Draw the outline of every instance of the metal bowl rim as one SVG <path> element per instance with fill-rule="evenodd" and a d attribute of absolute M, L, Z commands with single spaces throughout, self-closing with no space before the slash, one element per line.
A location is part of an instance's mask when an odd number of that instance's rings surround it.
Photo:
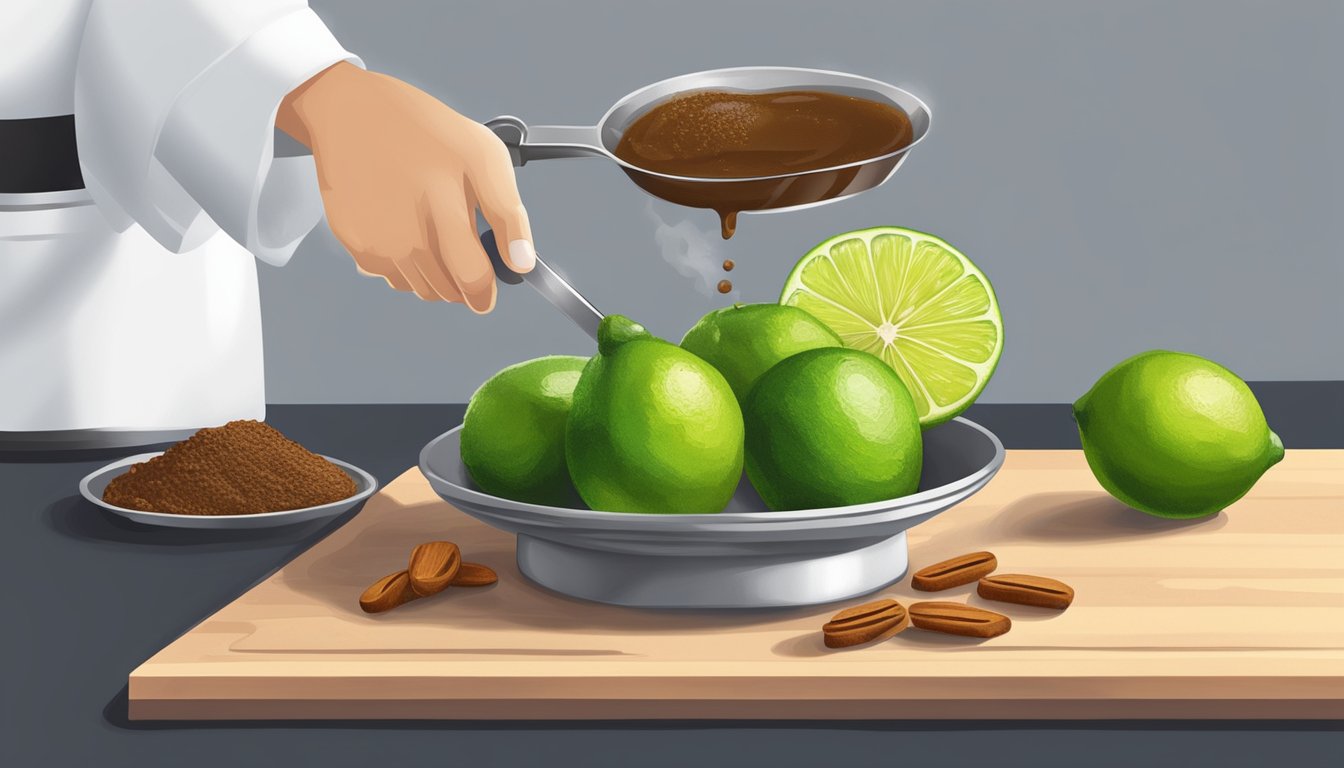
<path fill-rule="evenodd" d="M 438 475 L 429 465 L 429 456 L 440 443 L 462 429 L 461 424 L 431 440 L 420 452 L 419 469 L 431 483 L 453 489 L 453 499 L 485 509 L 528 514 L 536 518 L 554 522 L 597 523 L 604 528 L 632 529 L 685 528 L 689 523 L 712 526 L 717 523 L 768 525 L 783 522 L 832 521 L 848 518 L 859 518 L 876 513 L 886 513 L 903 508 L 910 508 L 911 515 L 922 514 L 919 505 L 961 495 L 982 485 L 999 470 L 1005 458 L 1004 446 L 994 433 L 977 423 L 961 417 L 951 420 L 970 428 L 991 442 L 995 453 L 988 463 L 972 472 L 949 483 L 897 498 L 839 507 L 798 510 L 724 513 L 658 514 L 588 510 L 547 506 L 510 500 L 465 487 Z"/>

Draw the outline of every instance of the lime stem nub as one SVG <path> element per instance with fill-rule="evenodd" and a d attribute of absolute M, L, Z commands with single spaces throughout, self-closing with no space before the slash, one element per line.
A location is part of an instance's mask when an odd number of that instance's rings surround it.
<path fill-rule="evenodd" d="M 1285 450 L 1281 439 L 1276 433 L 1271 430 L 1269 434 L 1271 446 L 1269 466 L 1279 463 L 1284 458 Z"/>
<path fill-rule="evenodd" d="M 642 338 L 650 338 L 648 331 L 641 325 L 622 315 L 607 315 L 600 323 L 598 331 L 598 342 L 599 352 L 604 355 L 611 354 L 621 345 L 629 341 Z"/>

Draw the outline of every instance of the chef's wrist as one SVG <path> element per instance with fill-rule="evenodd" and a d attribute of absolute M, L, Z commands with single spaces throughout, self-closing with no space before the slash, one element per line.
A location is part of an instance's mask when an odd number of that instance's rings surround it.
<path fill-rule="evenodd" d="M 293 90 L 282 101 L 275 117 L 275 126 L 311 150 L 314 142 L 314 134 L 320 127 L 325 115 L 329 115 L 343 104 L 349 104 L 351 93 L 360 86 L 360 81 L 374 75 L 347 61 L 340 61 L 315 75 Z"/>

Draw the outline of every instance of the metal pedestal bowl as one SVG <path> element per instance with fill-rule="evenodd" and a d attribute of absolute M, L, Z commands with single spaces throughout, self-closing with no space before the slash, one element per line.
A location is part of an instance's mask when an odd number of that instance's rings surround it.
<path fill-rule="evenodd" d="M 924 433 L 924 467 L 917 493 L 889 500 L 838 508 L 771 512 L 744 479 L 726 510 L 718 514 L 636 514 L 553 507 L 517 502 L 489 495 L 476 488 L 460 458 L 460 426 L 431 441 L 421 452 L 420 469 L 438 494 L 463 512 L 496 528 L 517 534 L 517 560 L 520 570 L 536 583 L 573 597 L 618 605 L 667 608 L 760 608 L 821 604 L 870 593 L 901 578 L 909 567 L 905 531 L 968 498 L 989 482 L 1005 460 L 1002 444 L 991 432 L 969 420 L 958 418 Z"/>

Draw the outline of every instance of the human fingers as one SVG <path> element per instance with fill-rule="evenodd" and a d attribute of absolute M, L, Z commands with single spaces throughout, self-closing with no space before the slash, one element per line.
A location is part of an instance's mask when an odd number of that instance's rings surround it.
<path fill-rule="evenodd" d="M 357 264 L 357 271 L 361 276 L 382 279 L 392 289 L 402 292 L 408 292 L 412 290 L 409 283 L 405 279 L 393 263 L 389 262 L 385 267 L 381 266 L 377 271 L 370 271 Z"/>
<path fill-rule="evenodd" d="M 437 232 L 438 224 L 431 220 L 426 222 L 426 231 L 428 242 L 426 247 L 414 249 L 411 253 L 411 259 L 421 275 L 439 297 L 451 301 L 455 297 L 460 301 L 462 292 L 436 251 L 438 239 Z"/>
<path fill-rule="evenodd" d="M 535 265 L 536 258 L 529 218 L 517 187 L 515 174 L 507 152 L 498 138 L 491 134 L 488 140 L 499 145 L 499 151 L 495 151 L 493 146 L 482 154 L 469 171 L 468 189 L 477 201 L 482 213 L 494 232 L 497 250 L 511 270 L 521 273 L 529 272 Z"/>
<path fill-rule="evenodd" d="M 476 235 L 475 207 L 466 188 L 444 185 L 428 197 L 432 223 L 430 243 L 433 248 L 436 266 L 449 276 L 460 292 L 463 301 L 476 313 L 483 314 L 492 310 L 497 299 L 494 270 Z"/>
<path fill-rule="evenodd" d="M 426 301 L 435 301 L 442 298 L 426 279 L 420 271 L 413 258 L 408 255 L 405 259 L 397 260 L 396 265 L 400 274 L 413 293 L 419 298 Z"/>

